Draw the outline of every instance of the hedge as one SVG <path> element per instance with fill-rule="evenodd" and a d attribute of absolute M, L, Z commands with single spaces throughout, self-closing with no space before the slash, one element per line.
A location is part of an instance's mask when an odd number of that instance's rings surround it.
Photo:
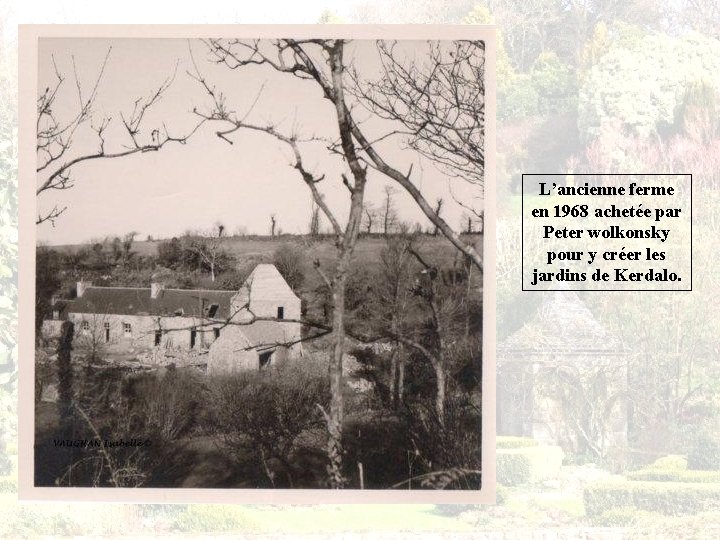
<path fill-rule="evenodd" d="M 648 523 L 655 520 L 661 515 L 656 513 L 639 510 L 633 507 L 621 507 L 612 509 L 592 518 L 592 524 L 597 527 L 627 527 L 636 525 L 642 523 Z"/>
<path fill-rule="evenodd" d="M 527 437 L 509 436 L 496 436 L 496 449 L 510 449 L 532 447 L 538 446 L 539 443 L 535 439 Z"/>
<path fill-rule="evenodd" d="M 538 445 L 520 448 L 498 449 L 496 453 L 496 470 L 497 482 L 506 486 L 512 486 L 555 478 L 559 475 L 564 453 L 559 446 Z"/>
<path fill-rule="evenodd" d="M 654 462 L 646 467 L 646 469 L 673 470 L 684 470 L 688 468 L 688 462 L 686 457 L 682 455 L 668 455 L 658 459 Z"/>
<path fill-rule="evenodd" d="M 629 472 L 625 475 L 628 479 L 636 481 L 684 482 L 687 483 L 720 483 L 720 471 L 711 471 L 667 469 L 646 469 Z"/>
<path fill-rule="evenodd" d="M 669 515 L 674 515 L 697 512 L 720 499 L 720 483 L 694 483 L 639 481 L 613 481 L 611 482 L 600 482 L 587 485 L 584 490 L 584 500 L 586 515 L 590 517 L 595 517 L 614 509 L 626 507 L 633 507 L 637 509 Z"/>

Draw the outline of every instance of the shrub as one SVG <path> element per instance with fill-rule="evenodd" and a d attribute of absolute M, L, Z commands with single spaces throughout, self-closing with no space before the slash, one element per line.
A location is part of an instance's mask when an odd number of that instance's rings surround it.
<path fill-rule="evenodd" d="M 17 483 L 16 479 L 12 477 L 5 476 L 0 478 L 0 493 L 17 493 Z"/>
<path fill-rule="evenodd" d="M 614 481 L 612 482 L 600 482 L 587 485 L 584 490 L 584 499 L 586 514 L 590 517 L 598 516 L 610 510 L 625 507 L 633 507 L 637 509 L 672 515 L 699 512 L 720 497 L 720 484 L 638 481 Z"/>
<path fill-rule="evenodd" d="M 515 448 L 498 449 L 496 453 L 496 473 L 498 482 L 507 486 L 512 486 L 530 482 L 541 481 L 558 477 L 564 454 L 559 446 L 538 445 Z"/>
<path fill-rule="evenodd" d="M 531 447 L 538 446 L 539 443 L 535 439 L 527 437 L 507 436 L 496 436 L 496 449 L 509 449 Z"/>
<path fill-rule="evenodd" d="M 298 247 L 291 244 L 283 244 L 277 248 L 273 256 L 273 262 L 277 269 L 291 288 L 296 291 L 301 287 L 304 281 L 304 263 L 305 255 Z"/>
<path fill-rule="evenodd" d="M 225 448 L 240 462 L 249 461 L 253 464 L 250 472 L 257 473 L 255 480 L 259 485 L 282 486 L 293 487 L 292 457 L 300 446 L 298 440 L 302 433 L 325 428 L 319 405 L 327 411 L 330 396 L 328 379 L 325 373 L 316 372 L 309 361 L 302 365 L 286 364 L 261 372 L 245 372 L 215 378 L 209 382 L 210 396 L 210 414 L 215 426 L 222 435 Z"/>
<path fill-rule="evenodd" d="M 592 518 L 592 525 L 599 527 L 628 527 L 637 525 L 641 523 L 647 523 L 657 518 L 658 514 L 650 512 L 639 510 L 633 507 L 620 507 L 612 509 Z"/>
<path fill-rule="evenodd" d="M 511 450 L 509 451 L 498 451 L 496 455 L 496 478 L 498 483 L 508 486 L 512 486 L 529 483 L 531 475 L 531 465 L 529 456 L 525 453 L 521 453 Z"/>
<path fill-rule="evenodd" d="M 707 431 L 702 431 L 696 438 L 692 448 L 688 454 L 687 465 L 688 469 L 699 470 L 711 470 L 716 471 L 720 470 L 720 439 Z"/>
<path fill-rule="evenodd" d="M 686 457 L 679 455 L 668 455 L 657 459 L 645 469 L 673 470 L 684 470 L 688 468 L 688 463 Z"/>

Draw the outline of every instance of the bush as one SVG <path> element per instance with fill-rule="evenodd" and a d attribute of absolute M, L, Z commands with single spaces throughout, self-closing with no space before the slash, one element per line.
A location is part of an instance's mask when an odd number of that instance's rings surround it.
<path fill-rule="evenodd" d="M 620 507 L 612 509 L 592 518 L 592 525 L 599 527 L 628 527 L 637 525 L 641 523 L 647 523 L 657 518 L 658 514 L 650 512 L 639 510 L 633 507 Z"/>
<path fill-rule="evenodd" d="M 614 481 L 612 482 L 601 482 L 587 485 L 584 490 L 584 500 L 586 515 L 594 517 L 614 509 L 626 507 L 672 515 L 698 512 L 716 501 L 720 494 L 720 484 L 638 481 Z"/>
<path fill-rule="evenodd" d="M 327 411 L 330 398 L 329 383 L 326 373 L 313 369 L 312 362 L 304 361 L 302 365 L 288 364 L 260 372 L 245 372 L 215 378 L 209 382 L 210 396 L 210 415 L 215 426 L 222 435 L 223 445 L 239 463 L 245 462 L 249 465 L 248 474 L 255 474 L 255 478 L 249 479 L 259 486 L 276 487 L 294 487 L 294 473 L 304 474 L 308 471 L 294 471 L 293 458 L 302 445 L 299 441 L 301 434 L 309 435 L 315 431 L 324 432 L 325 423 L 320 413 L 320 406 Z"/>
<path fill-rule="evenodd" d="M 295 291 L 298 291 L 304 282 L 304 263 L 305 255 L 297 246 L 290 244 L 283 244 L 277 248 L 273 256 L 273 262 L 277 269 L 291 288 Z"/>
<path fill-rule="evenodd" d="M 17 493 L 17 483 L 16 479 L 12 477 L 5 476 L 0 478 L 0 493 Z"/>
<path fill-rule="evenodd" d="M 496 478 L 498 483 L 508 486 L 512 486 L 529 483 L 531 475 L 531 465 L 529 456 L 525 453 L 521 453 L 513 450 L 507 451 L 498 451 L 496 455 Z"/>
<path fill-rule="evenodd" d="M 528 437 L 506 436 L 496 436 L 496 449 L 510 449 L 532 447 L 538 446 L 539 442 L 534 439 Z"/>
<path fill-rule="evenodd" d="M 649 465 L 646 469 L 661 470 L 665 471 L 668 470 L 686 470 L 688 467 L 687 459 L 683 456 L 679 455 L 669 455 L 657 459 L 656 461 Z"/>
<path fill-rule="evenodd" d="M 507 486 L 513 486 L 530 482 L 541 481 L 557 477 L 562 466 L 563 452 L 559 446 L 538 445 L 516 448 L 498 449 L 496 453 L 496 470 L 497 482 Z"/>
<path fill-rule="evenodd" d="M 692 448 L 688 454 L 687 465 L 688 469 L 699 470 L 709 470 L 716 471 L 720 470 L 720 439 L 707 431 L 702 431 L 696 438 Z"/>

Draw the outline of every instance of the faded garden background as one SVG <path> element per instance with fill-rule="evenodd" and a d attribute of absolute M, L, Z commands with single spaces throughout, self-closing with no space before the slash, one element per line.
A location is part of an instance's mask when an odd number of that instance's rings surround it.
<path fill-rule="evenodd" d="M 645 0 L 419 1 L 313 2 L 291 8 L 272 1 L 260 7 L 218 2 L 186 7 L 140 9 L 139 1 L 102 9 L 88 2 L 33 2 L 17 7 L 0 0 L 0 319 L 0 534 L 9 537 L 144 534 L 167 533 L 178 537 L 230 533 L 281 535 L 295 533 L 332 535 L 373 532 L 389 536 L 398 533 L 504 538 L 712 538 L 720 536 L 720 328 L 717 260 L 720 192 L 720 9 L 714 0 L 649 1 Z M 282 506 L 21 504 L 16 501 L 17 407 L 15 328 L 16 314 L 17 22 L 132 23 L 449 23 L 498 25 L 497 246 L 498 428 L 508 435 L 498 437 L 498 500 L 496 506 Z M 520 178 L 526 172 L 551 173 L 617 172 L 692 173 L 694 179 L 693 292 L 522 293 L 520 283 Z"/>

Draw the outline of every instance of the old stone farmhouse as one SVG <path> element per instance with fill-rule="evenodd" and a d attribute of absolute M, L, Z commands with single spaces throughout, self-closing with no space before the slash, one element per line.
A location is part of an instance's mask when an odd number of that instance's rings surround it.
<path fill-rule="evenodd" d="M 207 374 L 218 374 L 242 370 L 259 369 L 271 363 L 299 356 L 302 352 L 300 341 L 301 324 L 287 320 L 300 320 L 301 302 L 273 264 L 259 264 L 238 291 L 171 289 L 156 281 L 149 288 L 99 287 L 89 282 L 77 282 L 77 298 L 57 305 L 51 321 L 45 321 L 42 332 L 46 337 L 56 334 L 62 320 L 69 320 L 75 324 L 74 347 L 95 347 L 109 354 L 132 355 L 158 363 L 164 358 L 195 359 L 200 363 L 207 362 Z"/>

